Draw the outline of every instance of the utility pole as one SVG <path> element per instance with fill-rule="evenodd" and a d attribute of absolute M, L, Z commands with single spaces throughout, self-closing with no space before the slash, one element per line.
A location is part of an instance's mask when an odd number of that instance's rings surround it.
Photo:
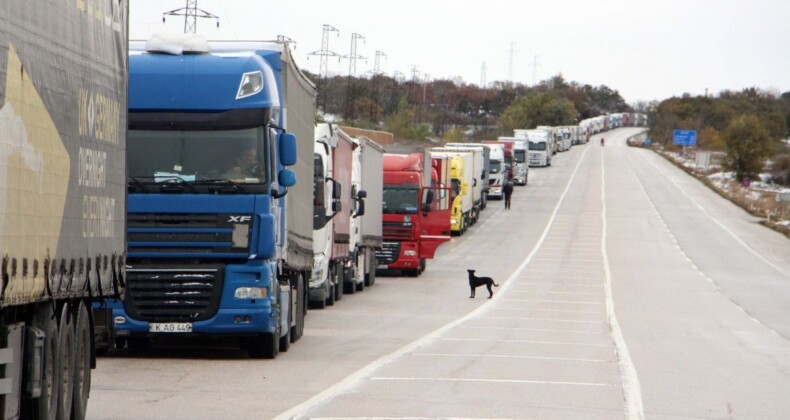
<path fill-rule="evenodd" d="M 358 59 L 362 59 L 366 61 L 366 57 L 357 54 L 357 45 L 359 40 L 365 41 L 365 37 L 359 33 L 353 32 L 351 38 L 351 46 L 349 55 L 344 57 L 349 59 L 349 70 L 347 87 L 346 98 L 346 115 L 345 117 L 347 120 L 353 118 L 353 103 L 351 100 L 351 96 L 353 84 L 352 78 L 355 76 L 356 70 L 356 64 Z"/>
<path fill-rule="evenodd" d="M 320 50 L 309 53 L 307 57 L 315 55 L 320 56 L 319 72 L 318 91 L 319 99 L 321 102 L 322 111 L 326 112 L 326 82 L 328 70 L 327 57 L 338 57 L 338 62 L 341 55 L 329 50 L 329 34 L 334 31 L 339 37 L 339 30 L 331 25 L 325 24 L 323 26 L 322 39 L 322 45 Z"/>
<path fill-rule="evenodd" d="M 377 122 L 378 118 L 378 114 L 377 109 L 380 103 L 379 80 L 382 73 L 380 69 L 380 61 L 382 57 L 385 58 L 388 56 L 383 52 L 379 50 L 375 51 L 374 66 L 373 74 L 374 96 L 374 101 L 371 102 L 370 113 L 369 119 L 373 122 Z"/>
<path fill-rule="evenodd" d="M 279 43 L 290 44 L 296 44 L 296 41 L 289 37 L 285 35 L 277 35 L 277 40 Z"/>
<path fill-rule="evenodd" d="M 184 33 L 196 33 L 197 22 L 197 18 L 217 19 L 217 27 L 219 27 L 219 17 L 208 12 L 202 9 L 197 8 L 197 0 L 187 0 L 185 7 L 169 11 L 163 13 L 163 24 L 165 21 L 165 16 L 184 16 Z"/>
<path fill-rule="evenodd" d="M 538 57 L 536 54 L 533 59 L 532 68 L 533 66 L 533 72 L 532 76 L 533 82 L 533 86 L 536 85 L 536 69 L 538 65 Z"/>
<path fill-rule="evenodd" d="M 381 73 L 380 68 L 380 60 L 382 57 L 386 58 L 387 54 L 381 51 L 377 50 L 375 53 L 374 64 L 374 68 L 373 72 L 374 76 L 379 74 Z"/>

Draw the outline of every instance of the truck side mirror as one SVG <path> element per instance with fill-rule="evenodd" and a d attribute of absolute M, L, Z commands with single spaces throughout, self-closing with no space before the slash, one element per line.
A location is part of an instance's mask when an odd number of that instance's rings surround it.
<path fill-rule="evenodd" d="M 342 186 L 338 183 L 337 182 L 333 182 L 332 198 L 335 200 L 340 200 L 342 196 Z"/>
<path fill-rule="evenodd" d="M 362 199 L 366 198 L 367 196 L 367 194 L 365 190 L 359 190 L 357 194 L 357 198 Z"/>
<path fill-rule="evenodd" d="M 357 202 L 357 208 L 355 214 L 352 216 L 355 218 L 359 216 L 363 216 L 365 213 L 365 203 L 364 199 L 360 198 Z"/>
<path fill-rule="evenodd" d="M 295 164 L 297 160 L 297 154 L 296 137 L 293 133 L 287 132 L 283 132 L 278 135 L 278 139 L 280 163 L 284 166 L 290 166 Z"/>
<path fill-rule="evenodd" d="M 278 174 L 278 182 L 281 186 L 286 187 L 290 187 L 295 185 L 297 180 L 296 175 L 294 171 L 289 169 L 281 169 Z"/>

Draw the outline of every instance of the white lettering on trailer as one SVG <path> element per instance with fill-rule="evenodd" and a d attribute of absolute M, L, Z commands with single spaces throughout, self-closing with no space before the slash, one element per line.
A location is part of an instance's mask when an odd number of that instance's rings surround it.
<path fill-rule="evenodd" d="M 102 151 L 80 147 L 79 151 L 78 180 L 80 186 L 99 188 L 104 188 L 106 184 L 106 170 L 107 153 Z"/>
<path fill-rule="evenodd" d="M 115 210 L 116 202 L 114 197 L 85 195 L 83 198 L 83 225 L 82 234 L 84 238 L 114 238 Z"/>

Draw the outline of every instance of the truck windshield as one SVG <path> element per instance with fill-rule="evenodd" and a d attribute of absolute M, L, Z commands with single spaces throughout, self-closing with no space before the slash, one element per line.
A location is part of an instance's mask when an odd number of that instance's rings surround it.
<path fill-rule="evenodd" d="M 546 149 L 546 143 L 544 142 L 530 142 L 529 145 L 529 150 L 536 151 L 545 151 Z"/>
<path fill-rule="evenodd" d="M 526 151 L 521 149 L 517 150 L 514 150 L 514 161 L 517 163 L 522 163 L 526 162 Z"/>
<path fill-rule="evenodd" d="M 385 185 L 383 189 L 383 213 L 390 213 L 415 214 L 418 212 L 419 196 L 419 188 L 416 186 L 389 186 Z"/>
<path fill-rule="evenodd" d="M 502 168 L 502 162 L 500 161 L 496 161 L 492 160 L 491 162 L 490 160 L 490 173 L 493 174 L 497 174 L 501 172 Z"/>
<path fill-rule="evenodd" d="M 135 185 L 176 183 L 177 184 L 190 184 L 191 192 L 217 192 L 208 190 L 221 184 L 232 185 L 238 187 L 243 183 L 245 191 L 250 189 L 246 186 L 261 186 L 269 181 L 263 144 L 266 130 L 262 127 L 237 130 L 213 131 L 174 131 L 128 130 L 127 155 L 128 175 Z M 215 186 L 204 191 L 198 190 L 200 186 Z"/>

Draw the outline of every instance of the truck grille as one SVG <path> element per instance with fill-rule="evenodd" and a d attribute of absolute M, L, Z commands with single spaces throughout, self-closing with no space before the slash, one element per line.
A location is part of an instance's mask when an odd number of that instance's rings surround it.
<path fill-rule="evenodd" d="M 246 221 L 233 223 L 230 215 L 220 214 L 163 214 L 129 213 L 127 217 L 128 231 L 128 251 L 131 257 L 140 256 L 172 256 L 176 254 L 195 254 L 209 256 L 235 256 L 244 257 L 249 251 L 251 215 L 233 216 Z M 236 237 L 247 236 L 246 246 L 233 246 L 234 228 Z"/>
<path fill-rule="evenodd" d="M 395 222 L 386 222 L 386 220 L 383 224 L 383 237 L 387 240 L 410 240 L 412 236 L 413 223 Z"/>
<path fill-rule="evenodd" d="M 378 264 L 382 265 L 387 264 L 391 264 L 395 262 L 400 254 L 400 242 L 383 242 L 381 249 L 377 250 L 375 254 Z"/>
<path fill-rule="evenodd" d="M 194 322 L 208 319 L 214 316 L 218 310 L 223 281 L 223 265 L 193 265 L 188 269 L 172 269 L 164 267 L 126 268 L 127 280 L 124 303 L 125 308 L 132 318 L 150 322 Z"/>

